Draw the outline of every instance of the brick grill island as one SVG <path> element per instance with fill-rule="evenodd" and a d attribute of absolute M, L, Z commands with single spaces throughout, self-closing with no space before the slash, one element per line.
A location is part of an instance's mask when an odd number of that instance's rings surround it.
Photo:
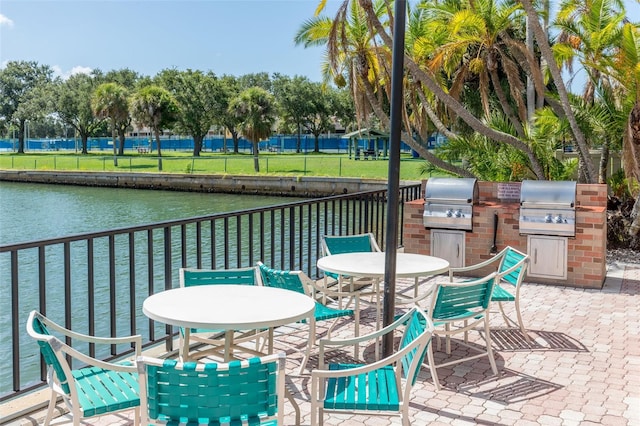
<path fill-rule="evenodd" d="M 517 249 L 530 254 L 532 258 L 527 280 L 531 282 L 544 283 L 586 288 L 602 288 L 606 273 L 606 245 L 607 235 L 606 220 L 607 186 L 599 184 L 578 184 L 576 196 L 576 230 L 575 237 L 551 237 L 520 234 L 519 226 L 520 206 L 520 183 L 478 182 L 479 191 L 478 204 L 473 207 L 473 231 L 455 231 L 460 238 L 463 249 L 460 261 L 465 265 L 472 265 L 491 258 L 490 248 L 493 244 L 494 224 L 494 213 L 498 213 L 498 227 L 496 237 L 496 243 L 498 251 L 509 245 Z M 424 199 L 405 203 L 403 236 L 405 252 L 439 256 L 439 252 L 432 253 L 432 233 L 440 230 L 425 228 L 423 221 Z M 546 266 L 560 258 L 561 265 L 547 268 Z M 534 259 L 534 252 L 541 255 L 541 259 Z M 552 249 L 547 251 L 545 244 L 552 244 Z M 489 273 L 480 270 L 479 274 Z M 554 269 L 551 273 L 546 269 Z"/>

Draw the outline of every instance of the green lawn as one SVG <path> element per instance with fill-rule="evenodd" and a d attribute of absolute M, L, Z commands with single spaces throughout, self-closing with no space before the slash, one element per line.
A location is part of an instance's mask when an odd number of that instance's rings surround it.
<path fill-rule="evenodd" d="M 118 167 L 114 166 L 113 155 L 104 151 L 98 153 L 94 152 L 84 155 L 55 151 L 57 152 L 28 153 L 19 155 L 14 153 L 0 153 L 0 170 L 60 170 L 85 171 L 158 172 L 158 158 L 152 154 L 127 153 L 118 157 Z M 385 179 L 388 173 L 388 161 L 383 159 L 375 160 L 362 160 L 349 159 L 346 154 L 295 154 L 261 153 L 259 159 L 261 175 L 310 176 L 325 176 Z M 190 152 L 171 152 L 162 155 L 163 173 L 223 174 L 240 175 L 255 175 L 252 154 L 240 154 L 202 153 L 200 157 L 193 157 Z M 412 158 L 410 154 L 401 154 L 400 180 L 419 180 L 426 177 L 419 172 L 424 165 L 424 160 Z"/>

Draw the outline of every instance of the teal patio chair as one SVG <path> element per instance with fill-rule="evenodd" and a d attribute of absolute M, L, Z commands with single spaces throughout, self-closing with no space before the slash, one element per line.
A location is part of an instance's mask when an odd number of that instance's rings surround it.
<path fill-rule="evenodd" d="M 260 274 L 257 267 L 248 267 L 244 268 L 222 269 L 205 269 L 179 268 L 179 279 L 180 287 L 186 287 L 204 285 L 221 285 L 225 284 L 240 285 L 262 285 Z M 179 350 L 182 361 L 187 361 L 195 357 L 199 358 L 211 355 L 219 355 L 225 344 L 224 330 L 194 329 L 187 329 L 180 327 L 180 339 Z M 255 341 L 256 345 L 256 351 L 259 345 L 258 338 L 266 336 L 266 331 L 247 330 L 238 332 L 233 338 L 233 344 Z M 190 351 L 190 342 L 196 342 L 212 347 L 199 351 Z"/>
<path fill-rule="evenodd" d="M 494 272 L 487 276 L 479 279 L 460 283 L 437 283 L 434 288 L 428 313 L 435 327 L 433 335 L 437 337 L 444 336 L 446 341 L 446 353 L 451 354 L 451 336 L 460 333 L 464 333 L 464 341 L 463 345 L 477 353 L 438 364 L 435 363 L 432 344 L 428 349 L 428 364 L 436 389 L 441 389 L 436 369 L 453 365 L 486 356 L 488 357 L 493 373 L 498 374 L 492 350 L 489 323 L 489 309 L 493 287 L 498 275 Z M 485 349 L 481 349 L 476 346 L 472 346 L 467 343 L 467 332 L 473 330 L 482 322 L 483 326 L 485 345 Z"/>
<path fill-rule="evenodd" d="M 353 301 L 358 304 L 365 296 L 370 298 L 369 304 L 375 303 L 371 299 L 375 298 L 376 309 L 380 312 L 380 297 L 378 284 L 375 280 L 368 278 L 361 278 L 355 279 L 349 276 L 343 276 L 329 272 L 324 272 L 325 280 L 325 287 L 328 288 L 332 285 L 326 280 L 327 277 L 334 279 L 338 289 L 348 294 L 338 299 L 342 308 L 343 299 L 347 300 L 347 306 Z M 370 252 L 380 252 L 381 250 L 372 232 L 363 234 L 347 235 L 324 235 L 321 241 L 321 249 L 323 256 L 347 253 Z M 373 290 L 362 290 L 371 285 L 376 285 Z M 356 292 L 358 297 L 351 296 Z M 354 307 L 357 311 L 360 307 Z"/>
<path fill-rule="evenodd" d="M 321 243 L 322 247 L 322 251 L 324 255 L 328 255 L 345 253 L 364 252 L 380 252 L 381 250 L 377 243 L 373 233 L 362 233 L 364 234 L 348 235 L 325 235 L 322 239 Z"/>
<path fill-rule="evenodd" d="M 175 360 L 164 360 L 140 356 L 137 361 L 139 378 L 142 424 L 197 425 L 218 425 L 222 424 L 241 425 L 283 424 L 283 401 L 285 397 L 285 354 L 281 353 L 266 356 L 221 363 L 179 362 Z"/>
<path fill-rule="evenodd" d="M 497 272 L 499 276 L 493 289 L 492 298 L 492 302 L 497 302 L 502 316 L 507 326 L 513 326 L 518 327 L 528 343 L 530 338 L 526 331 L 522 318 L 520 306 L 520 295 L 522 286 L 530 260 L 530 256 L 508 246 L 495 256 L 483 262 L 468 267 L 452 268 L 449 271 L 450 282 L 454 282 L 455 274 L 461 274 L 480 270 Z M 503 305 L 506 302 L 513 302 L 514 304 L 517 322 L 510 318 L 505 312 Z"/>
<path fill-rule="evenodd" d="M 341 340 L 320 340 L 320 367 L 312 371 L 311 384 L 311 425 L 322 424 L 325 412 L 352 413 L 369 413 L 379 415 L 400 415 L 403 426 L 409 425 L 408 414 L 411 392 L 431 338 L 433 326 L 427 315 L 419 307 L 414 307 L 394 322 L 376 332 L 356 338 Z M 359 344 L 364 341 L 377 342 L 379 338 L 402 328 L 403 332 L 398 349 L 391 355 L 370 364 L 330 364 L 326 367 L 324 359 L 325 347 L 342 347 Z"/>
<path fill-rule="evenodd" d="M 136 357 L 141 354 L 142 340 L 140 335 L 125 337 L 104 338 L 85 335 L 71 331 L 57 324 L 36 311 L 31 311 L 26 326 L 27 333 L 37 341 L 43 358 L 47 366 L 47 383 L 51 391 L 49 402 L 44 424 L 49 426 L 59 395 L 61 397 L 71 413 L 74 426 L 79 426 L 81 418 L 88 418 L 130 409 L 135 411 L 134 424 L 139 425 L 139 405 L 140 405 L 137 369 L 133 363 L 118 363 L 102 361 L 86 355 L 71 347 L 51 333 L 54 333 L 65 339 L 72 339 L 76 342 L 111 345 L 118 344 L 133 344 Z M 82 363 L 83 367 L 73 368 L 71 360 Z"/>
<path fill-rule="evenodd" d="M 260 269 L 263 285 L 273 287 L 282 288 L 304 294 L 312 298 L 317 302 L 315 304 L 314 317 L 309 325 L 309 341 L 298 374 L 302 374 L 310 355 L 311 347 L 316 345 L 316 323 L 319 321 L 334 320 L 326 334 L 329 338 L 339 318 L 350 316 L 355 316 L 355 334 L 357 337 L 359 328 L 358 326 L 359 318 L 358 312 L 350 309 L 341 309 L 323 304 L 317 301 L 317 292 L 323 292 L 325 289 L 316 285 L 314 281 L 301 271 L 290 271 L 278 270 L 269 268 L 261 262 L 256 263 Z M 332 296 L 331 292 L 328 296 Z"/>

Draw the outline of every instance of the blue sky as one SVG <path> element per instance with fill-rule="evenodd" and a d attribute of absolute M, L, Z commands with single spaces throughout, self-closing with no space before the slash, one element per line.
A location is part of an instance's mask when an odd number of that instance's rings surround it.
<path fill-rule="evenodd" d="M 33 60 L 53 67 L 61 75 L 67 75 L 75 69 L 99 68 L 104 71 L 126 67 L 151 77 L 164 68 L 211 70 L 217 75 L 229 74 L 237 76 L 257 72 L 280 73 L 291 76 L 304 75 L 315 81 L 321 81 L 320 66 L 323 60 L 324 49 L 295 46 L 293 39 L 302 22 L 312 17 L 318 2 L 314 0 L 128 0 L 0 0 L 0 65 L 12 60 Z M 334 13 L 337 8 L 338 0 L 329 0 L 327 10 Z"/>
<path fill-rule="evenodd" d="M 72 73 L 97 68 L 103 71 L 126 68 L 151 76 L 165 68 L 194 69 L 238 76 L 257 72 L 280 73 L 291 76 L 298 75 L 306 76 L 313 81 L 320 81 L 324 49 L 295 46 L 293 38 L 302 23 L 313 16 L 318 0 L 6 0 L 0 0 L 0 66 L 10 60 L 30 60 L 53 67 L 57 75 L 67 76 Z M 640 21 L 640 6 L 637 0 L 625 0 L 632 22 Z M 327 14 L 333 15 L 341 0 L 327 0 Z"/>

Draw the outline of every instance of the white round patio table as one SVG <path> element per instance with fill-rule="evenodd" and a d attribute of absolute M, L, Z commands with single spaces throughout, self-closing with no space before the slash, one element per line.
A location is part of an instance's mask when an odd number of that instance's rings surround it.
<path fill-rule="evenodd" d="M 317 267 L 326 272 L 357 277 L 384 278 L 385 272 L 385 258 L 386 254 L 383 252 L 354 252 L 325 256 L 317 260 Z M 396 258 L 396 277 L 401 278 L 412 278 L 424 276 L 435 275 L 448 271 L 449 267 L 449 262 L 444 259 L 432 256 L 400 252 Z"/>
<path fill-rule="evenodd" d="M 198 286 L 176 288 L 160 292 L 148 297 L 143 303 L 143 313 L 151 319 L 167 324 L 187 328 L 196 328 L 216 330 L 225 330 L 225 362 L 230 359 L 229 349 L 232 345 L 233 331 L 269 329 L 269 353 L 273 350 L 273 327 L 294 323 L 305 318 L 312 318 L 315 307 L 315 303 L 313 299 L 301 293 L 273 287 L 241 285 L 203 285 Z"/>

